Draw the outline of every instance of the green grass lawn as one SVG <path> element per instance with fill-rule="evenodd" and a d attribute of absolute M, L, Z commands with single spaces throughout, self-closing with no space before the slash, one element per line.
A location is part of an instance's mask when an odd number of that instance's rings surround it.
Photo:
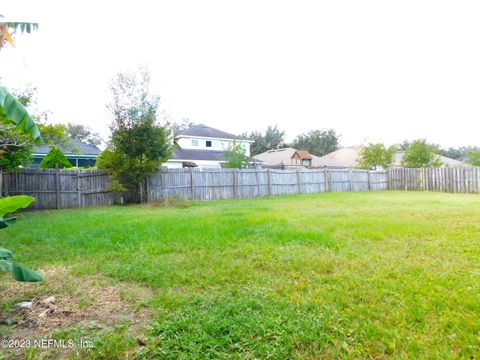
<path fill-rule="evenodd" d="M 0 244 L 17 254 L 20 262 L 39 268 L 50 266 L 67 266 L 78 277 L 95 275 L 104 276 L 117 283 L 135 284 L 149 289 L 149 296 L 142 301 L 151 311 L 141 352 L 144 357 L 177 358 L 300 358 L 419 357 L 440 358 L 480 356 L 480 196 L 471 195 L 411 192 L 337 193 L 206 202 L 174 207 L 147 206 L 105 207 L 77 210 L 51 211 L 20 214 L 18 223 L 1 232 Z M 110 341 L 125 342 L 128 331 Z M 129 341 L 122 350 L 139 346 L 135 341 Z"/>

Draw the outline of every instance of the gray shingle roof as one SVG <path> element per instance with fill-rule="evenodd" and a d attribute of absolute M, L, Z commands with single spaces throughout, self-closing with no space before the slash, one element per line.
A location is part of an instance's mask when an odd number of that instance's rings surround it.
<path fill-rule="evenodd" d="M 101 150 L 95 146 L 85 143 L 81 141 L 71 139 L 72 147 L 66 148 L 59 146 L 59 149 L 66 155 L 95 155 L 95 156 L 100 154 Z M 43 144 L 34 148 L 33 151 L 34 154 L 47 154 L 51 148 L 47 144 Z"/>
<path fill-rule="evenodd" d="M 195 136 L 215 138 L 230 139 L 240 138 L 239 137 L 229 133 L 201 124 L 195 125 L 187 129 L 179 131 L 175 134 L 177 136 L 181 135 L 190 136 Z"/>
<path fill-rule="evenodd" d="M 180 160 L 193 161 L 197 160 L 214 161 L 222 162 L 225 161 L 225 151 L 219 150 L 208 150 L 186 149 L 181 148 L 177 145 L 176 149 L 170 158 L 170 160 Z M 248 158 L 248 161 L 254 161 L 257 159 L 252 158 Z"/>
<path fill-rule="evenodd" d="M 186 160 L 193 161 L 198 160 L 221 161 L 225 161 L 225 152 L 220 150 L 219 151 L 215 150 L 206 150 L 188 149 L 184 149 L 178 146 L 175 150 L 170 159 L 175 160 Z"/>

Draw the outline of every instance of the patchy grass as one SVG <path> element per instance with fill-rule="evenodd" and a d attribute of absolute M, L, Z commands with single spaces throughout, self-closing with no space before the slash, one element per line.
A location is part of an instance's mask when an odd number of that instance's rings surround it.
<path fill-rule="evenodd" d="M 1 232 L 0 243 L 20 256 L 19 261 L 37 268 L 68 268 L 67 279 L 80 279 L 64 289 L 48 280 L 43 284 L 24 285 L 5 282 L 8 276 L 2 276 L 0 314 L 4 319 L 19 313 L 11 307 L 20 300 L 36 298 L 52 294 L 70 294 L 69 303 L 92 314 L 102 307 L 101 291 L 89 297 L 74 289 L 94 280 L 113 288 L 122 310 L 135 319 L 146 305 L 149 316 L 131 332 L 132 321 L 117 321 L 113 310 L 112 320 L 103 319 L 102 331 L 93 331 L 77 320 L 58 326 L 47 335 L 93 339 L 96 349 L 76 351 L 72 356 L 108 358 L 133 355 L 148 358 L 247 358 L 416 357 L 444 358 L 480 356 L 480 276 L 480 196 L 429 193 L 379 192 L 375 193 L 335 193 L 228 201 L 150 206 L 105 207 L 80 210 L 50 211 L 20 214 L 18 224 Z M 19 326 L 3 325 L 4 336 L 14 337 Z M 142 295 L 120 294 L 134 288 Z"/>

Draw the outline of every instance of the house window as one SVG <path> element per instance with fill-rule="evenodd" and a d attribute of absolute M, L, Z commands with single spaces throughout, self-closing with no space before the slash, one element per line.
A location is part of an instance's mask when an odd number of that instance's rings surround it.
<path fill-rule="evenodd" d="M 212 147 L 212 141 L 206 141 L 206 147 Z"/>
<path fill-rule="evenodd" d="M 198 140 L 197 139 L 193 139 L 191 140 L 192 146 L 198 146 Z"/>
<path fill-rule="evenodd" d="M 311 162 L 311 159 L 303 159 L 303 166 L 310 166 Z"/>

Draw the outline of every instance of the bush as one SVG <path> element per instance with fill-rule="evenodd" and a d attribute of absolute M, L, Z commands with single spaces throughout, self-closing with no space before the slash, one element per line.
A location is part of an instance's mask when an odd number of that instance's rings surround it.
<path fill-rule="evenodd" d="M 51 146 L 51 148 L 49 152 L 43 159 L 39 165 L 40 168 L 57 168 L 57 167 L 62 169 L 65 168 L 72 168 L 71 164 L 61 150 L 60 150 L 54 146 Z"/>

